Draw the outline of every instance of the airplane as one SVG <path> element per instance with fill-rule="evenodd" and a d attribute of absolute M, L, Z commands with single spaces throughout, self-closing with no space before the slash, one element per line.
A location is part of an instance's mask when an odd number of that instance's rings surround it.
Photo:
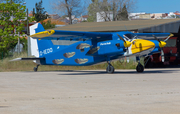
<path fill-rule="evenodd" d="M 36 23 L 30 27 L 31 54 L 35 58 L 16 58 L 11 61 L 26 60 L 33 60 L 38 65 L 34 69 L 35 73 L 38 69 L 39 65 L 54 65 L 77 66 L 85 66 L 97 64 L 105 62 L 109 63 L 106 69 L 106 73 L 114 73 L 115 68 L 111 65 L 111 61 L 116 60 L 120 58 L 135 56 L 137 60 L 138 64 L 136 68 L 136 72 L 144 72 L 144 66 L 140 63 L 139 58 L 142 56 L 147 56 L 160 52 L 162 47 L 166 45 L 166 41 L 173 35 L 169 33 L 133 33 L 128 31 L 120 32 L 93 32 L 75 31 L 53 30 L 46 31 L 40 23 Z M 156 37 L 160 37 L 164 38 L 167 37 L 165 41 L 161 41 Z"/>

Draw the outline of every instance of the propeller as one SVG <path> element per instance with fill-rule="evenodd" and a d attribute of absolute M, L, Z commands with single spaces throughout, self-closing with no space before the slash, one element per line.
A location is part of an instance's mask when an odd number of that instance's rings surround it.
<path fill-rule="evenodd" d="M 159 47 L 161 48 L 165 46 L 166 44 L 166 42 L 164 41 L 160 41 L 154 34 L 153 36 L 159 43 Z"/>
<path fill-rule="evenodd" d="M 128 41 L 127 41 L 122 37 L 118 34 L 117 34 L 120 39 L 124 42 L 124 46 L 126 49 L 127 54 L 129 54 L 129 49 L 128 48 L 132 43 Z M 129 59 L 129 58 L 128 57 L 128 59 Z"/>
<path fill-rule="evenodd" d="M 164 58 L 164 53 L 162 48 L 166 45 L 166 41 L 171 37 L 175 35 L 171 34 L 163 41 L 160 41 L 154 34 L 153 37 L 159 42 L 159 46 L 161 49 L 161 55 L 162 61 L 163 63 L 165 59 Z"/>
<path fill-rule="evenodd" d="M 117 34 L 120 39 L 124 42 L 124 45 L 127 49 L 132 43 L 128 41 L 127 41 L 122 37 L 118 34 Z"/>

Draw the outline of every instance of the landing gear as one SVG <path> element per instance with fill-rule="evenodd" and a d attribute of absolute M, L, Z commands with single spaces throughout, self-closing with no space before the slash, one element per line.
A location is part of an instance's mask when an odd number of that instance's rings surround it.
<path fill-rule="evenodd" d="M 136 68 L 136 71 L 139 72 L 139 73 L 144 71 L 144 66 L 139 62 Z"/>
<path fill-rule="evenodd" d="M 37 72 L 39 64 L 38 63 L 37 67 L 34 67 L 34 72 Z"/>
<path fill-rule="evenodd" d="M 114 69 L 115 70 L 113 66 L 109 63 L 108 62 L 108 67 L 106 68 L 106 72 L 109 73 L 114 73 Z"/>

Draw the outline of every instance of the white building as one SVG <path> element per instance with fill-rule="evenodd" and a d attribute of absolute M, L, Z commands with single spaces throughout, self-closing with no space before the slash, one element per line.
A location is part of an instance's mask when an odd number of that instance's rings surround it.
<path fill-rule="evenodd" d="M 139 19 L 141 17 L 138 15 L 147 14 L 144 12 L 140 12 L 142 13 L 129 13 L 128 16 L 129 20 L 134 19 Z"/>
<path fill-rule="evenodd" d="M 168 15 L 168 17 L 172 18 L 176 18 L 176 14 L 175 14 L 172 12 L 171 11 Z"/>

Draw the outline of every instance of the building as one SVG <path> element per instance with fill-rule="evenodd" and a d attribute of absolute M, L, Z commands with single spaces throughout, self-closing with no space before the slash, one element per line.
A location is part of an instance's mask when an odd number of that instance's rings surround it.
<path fill-rule="evenodd" d="M 49 16 L 49 18 L 54 19 L 59 19 L 61 17 L 57 14 L 48 14 Z"/>
<path fill-rule="evenodd" d="M 79 20 L 82 22 L 83 21 L 87 21 L 88 17 L 88 15 L 85 15 L 81 16 Z"/>
<path fill-rule="evenodd" d="M 139 19 L 151 19 L 151 14 L 140 14 L 139 17 Z"/>
<path fill-rule="evenodd" d="M 138 19 L 141 17 L 138 15 L 147 14 L 144 12 L 140 13 L 129 13 L 128 16 L 129 20 L 133 20 Z"/>

